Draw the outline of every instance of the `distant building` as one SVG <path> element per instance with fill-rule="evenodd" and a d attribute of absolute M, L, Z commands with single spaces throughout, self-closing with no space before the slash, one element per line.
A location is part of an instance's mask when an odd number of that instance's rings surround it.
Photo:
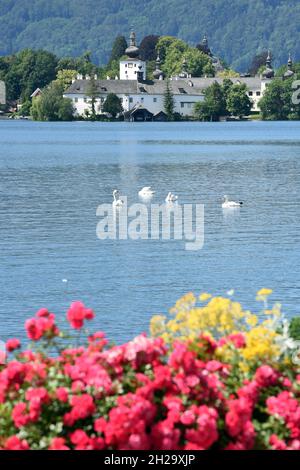
<path fill-rule="evenodd" d="M 6 87 L 4 82 L 2 81 L 0 81 L 0 105 L 5 105 L 6 103 Z"/>
<path fill-rule="evenodd" d="M 135 32 L 130 33 L 130 46 L 125 50 L 127 58 L 120 60 L 120 67 L 119 76 L 114 79 L 100 80 L 95 76 L 95 82 L 97 90 L 96 111 L 99 115 L 103 113 L 103 105 L 109 92 L 115 94 L 121 99 L 125 119 L 132 121 L 137 120 L 165 120 L 164 99 L 167 84 L 161 67 L 161 62 L 158 55 L 152 81 L 146 79 L 146 62 L 139 58 L 139 49 L 136 43 Z M 200 78 L 192 77 L 188 70 L 188 64 L 184 58 L 181 72 L 169 80 L 170 88 L 174 98 L 174 111 L 185 117 L 189 117 L 193 115 L 195 103 L 204 101 L 204 91 L 215 82 L 222 84 L 224 79 L 219 77 L 213 78 Z M 249 96 L 253 103 L 252 111 L 259 112 L 258 104 L 268 84 L 275 77 L 271 62 L 271 57 L 269 52 L 264 74 L 260 77 L 243 77 L 231 78 L 232 83 L 246 84 Z M 76 79 L 64 94 L 65 97 L 71 99 L 77 116 L 82 116 L 91 111 L 91 99 L 88 94 L 91 77 L 78 75 Z M 212 55 L 206 35 L 203 39 L 201 47 L 205 49 L 212 59 L 216 72 L 220 71 L 222 67 L 219 59 Z"/>
<path fill-rule="evenodd" d="M 39 88 L 38 88 L 31 94 L 30 98 L 34 98 L 40 96 L 41 96 L 42 92 L 43 91 Z"/>
<path fill-rule="evenodd" d="M 153 74 L 153 80 L 146 80 L 146 62 L 139 58 L 139 49 L 136 45 L 135 32 L 130 33 L 130 44 L 126 51 L 127 58 L 120 61 L 120 79 L 110 80 L 95 80 L 98 97 L 96 101 L 96 112 L 101 114 L 104 102 L 109 93 L 115 93 L 121 100 L 124 112 L 124 118 L 130 120 L 161 120 L 165 119 L 164 108 L 164 97 L 166 89 L 166 83 L 163 72 L 160 69 L 160 58 L 158 57 L 156 61 L 156 68 Z M 174 99 L 174 111 L 184 116 L 192 116 L 195 103 L 204 100 L 203 92 L 195 85 L 193 88 L 185 78 L 189 75 L 184 75 L 184 78 L 177 80 L 170 80 L 170 86 Z M 72 100 L 76 115 L 83 116 L 86 112 L 91 110 L 90 99 L 88 95 L 88 91 L 90 82 L 90 77 L 84 77 L 79 75 L 76 79 L 64 94 L 64 96 Z"/>

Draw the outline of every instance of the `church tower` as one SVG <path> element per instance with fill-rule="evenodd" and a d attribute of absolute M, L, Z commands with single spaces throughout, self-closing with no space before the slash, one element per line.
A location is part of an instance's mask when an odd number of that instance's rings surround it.
<path fill-rule="evenodd" d="M 139 59 L 139 49 L 136 45 L 136 36 L 133 30 L 130 35 L 130 39 L 129 46 L 125 51 L 126 55 L 126 59 L 120 61 L 120 80 L 146 80 L 146 62 Z"/>

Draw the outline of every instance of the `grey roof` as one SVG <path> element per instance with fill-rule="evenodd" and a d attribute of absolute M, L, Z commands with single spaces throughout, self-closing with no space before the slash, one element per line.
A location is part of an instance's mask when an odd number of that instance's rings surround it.
<path fill-rule="evenodd" d="M 145 81 L 129 80 L 96 80 L 97 90 L 99 94 L 104 95 L 109 93 L 120 94 L 149 94 L 164 95 L 166 88 L 166 80 L 149 80 Z M 169 81 L 172 92 L 175 95 L 202 95 L 206 88 L 210 86 L 215 82 L 222 84 L 225 79 L 217 77 L 201 78 L 191 77 L 193 78 L 179 79 L 173 79 Z M 87 95 L 90 82 L 91 81 L 83 79 L 84 80 L 75 80 L 63 95 L 74 94 Z M 239 83 L 246 84 L 247 88 L 252 89 L 260 89 L 262 80 L 260 77 L 235 77 L 229 79 L 235 84 Z"/>
<path fill-rule="evenodd" d="M 261 83 L 262 81 L 260 77 L 235 77 L 229 79 L 235 84 L 239 83 L 244 84 L 246 84 L 247 88 L 252 89 L 260 89 L 261 87 Z M 199 78 L 193 77 L 189 79 L 196 87 L 201 89 L 204 90 L 215 82 L 222 84 L 224 80 L 223 78 L 215 77 L 209 77 L 207 78 L 203 77 Z"/>
<path fill-rule="evenodd" d="M 96 83 L 98 93 L 104 95 L 109 93 L 120 94 L 151 94 L 164 95 L 166 88 L 166 81 L 162 80 L 141 81 L 133 80 L 97 80 Z M 173 95 L 202 95 L 202 88 L 199 88 L 195 83 L 195 86 L 190 86 L 187 80 L 172 80 L 169 82 Z M 63 95 L 74 94 L 86 95 L 87 94 L 90 81 L 88 80 L 76 80 Z"/>

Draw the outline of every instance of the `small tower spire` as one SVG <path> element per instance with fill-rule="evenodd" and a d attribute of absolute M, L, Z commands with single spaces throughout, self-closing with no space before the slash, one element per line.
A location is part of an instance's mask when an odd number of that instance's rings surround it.
<path fill-rule="evenodd" d="M 272 65 L 272 59 L 271 52 L 272 51 L 268 50 L 268 53 L 266 61 L 266 68 L 264 72 L 263 73 L 263 77 L 269 79 L 274 78 L 275 73 L 274 72 Z"/>
<path fill-rule="evenodd" d="M 163 79 L 164 75 L 161 69 L 160 68 L 161 62 L 159 54 L 159 51 L 156 60 L 156 67 L 154 72 L 153 73 L 153 77 L 156 79 Z"/>
<path fill-rule="evenodd" d="M 293 68 L 293 61 L 290 53 L 289 56 L 287 64 L 287 69 L 283 76 L 283 79 L 287 79 L 293 77 L 294 73 Z"/>
<path fill-rule="evenodd" d="M 266 61 L 266 67 L 268 68 L 272 68 L 271 52 L 272 51 L 268 50 L 268 53 Z"/>

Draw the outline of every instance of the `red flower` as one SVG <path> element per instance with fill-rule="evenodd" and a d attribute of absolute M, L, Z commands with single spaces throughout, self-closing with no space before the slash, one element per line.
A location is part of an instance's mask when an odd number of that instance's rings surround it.
<path fill-rule="evenodd" d="M 15 350 L 20 348 L 21 346 L 21 344 L 19 340 L 14 338 L 15 339 L 9 339 L 6 343 L 6 350 L 9 352 L 13 352 Z"/>
<path fill-rule="evenodd" d="M 14 422 L 15 427 L 20 428 L 27 425 L 30 421 L 30 417 L 28 413 L 27 412 L 27 408 L 26 403 L 22 402 L 21 402 L 17 404 L 16 404 L 12 411 L 12 418 Z"/>
<path fill-rule="evenodd" d="M 84 450 L 91 449 L 91 440 L 87 434 L 82 430 L 78 429 L 71 434 L 70 437 L 71 442 L 75 445 L 75 450 Z"/>
<path fill-rule="evenodd" d="M 27 334 L 30 340 L 37 341 L 45 335 L 50 338 L 58 335 L 59 331 L 55 323 L 55 315 L 49 312 L 45 309 L 41 309 L 43 310 L 38 311 L 35 318 L 28 319 L 25 323 L 25 327 Z"/>
<path fill-rule="evenodd" d="M 21 440 L 16 436 L 10 436 L 6 441 L 4 448 L 7 450 L 29 450 L 29 446 L 26 440 Z"/>
<path fill-rule="evenodd" d="M 263 388 L 265 388 L 276 384 L 278 380 L 279 374 L 271 367 L 267 365 L 264 365 L 259 367 L 256 371 L 255 375 L 255 379 L 259 386 Z"/>
<path fill-rule="evenodd" d="M 68 395 L 69 397 L 68 391 L 69 390 L 64 387 L 58 387 L 56 390 L 55 395 L 56 393 L 56 398 L 60 401 L 64 403 L 67 403 L 68 401 Z"/>
<path fill-rule="evenodd" d="M 82 302 L 77 301 L 72 303 L 67 313 L 67 319 L 70 323 L 73 328 L 76 329 L 81 329 L 84 323 L 84 320 L 90 320 L 94 318 L 94 314 L 92 310 L 91 309 L 87 309 Z"/>
<path fill-rule="evenodd" d="M 51 450 L 55 450 L 59 451 L 70 450 L 70 448 L 65 445 L 65 439 L 63 438 L 53 438 L 50 445 L 48 449 Z"/>
<path fill-rule="evenodd" d="M 269 442 L 273 449 L 276 450 L 285 450 L 287 449 L 287 445 L 280 439 L 279 438 L 277 435 L 273 434 L 270 437 Z"/>
<path fill-rule="evenodd" d="M 64 421 L 65 425 L 69 426 L 73 426 L 73 425 L 77 420 L 84 419 L 93 414 L 96 408 L 94 404 L 93 397 L 87 394 L 77 396 L 73 396 L 71 399 L 71 405 L 72 407 L 71 412 L 67 413 L 64 417 Z"/>

